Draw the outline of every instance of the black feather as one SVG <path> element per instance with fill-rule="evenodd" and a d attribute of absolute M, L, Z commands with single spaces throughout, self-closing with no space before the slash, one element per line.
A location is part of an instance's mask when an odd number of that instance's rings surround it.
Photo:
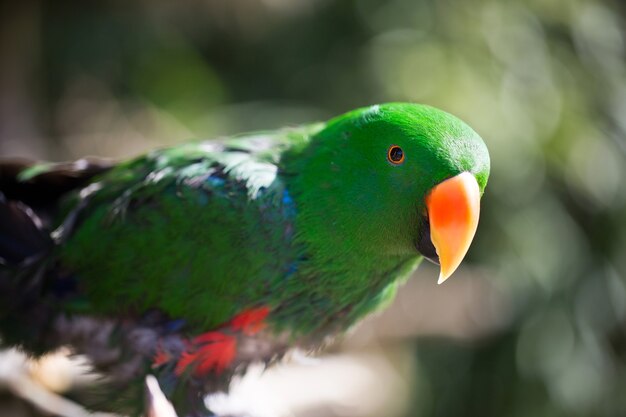
<path fill-rule="evenodd" d="M 43 165 L 39 163 L 27 160 L 8 160 L 0 161 L 0 190 L 8 200 L 20 201 L 35 209 L 48 206 L 55 203 L 61 196 L 71 190 L 84 186 L 95 176 L 109 170 L 114 164 L 110 161 L 99 159 L 82 159 L 74 162 Z M 24 178 L 25 171 L 40 166 L 37 174 Z"/>
<path fill-rule="evenodd" d="M 42 223 L 36 214 L 26 205 L 18 201 L 8 201 L 1 192 L 0 195 L 0 261 L 6 265 L 22 263 L 25 259 L 38 255 L 51 246 L 52 242 L 48 234 L 42 230 Z"/>

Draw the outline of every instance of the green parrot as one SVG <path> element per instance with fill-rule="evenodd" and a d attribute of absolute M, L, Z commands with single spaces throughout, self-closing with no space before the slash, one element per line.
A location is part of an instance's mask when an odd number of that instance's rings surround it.
<path fill-rule="evenodd" d="M 357 109 L 326 122 L 211 141 L 200 141 L 157 150 L 120 163 L 92 160 L 58 164 L 29 163 L 8 160 L 0 164 L 0 333 L 4 342 L 38 355 L 64 345 L 90 357 L 96 369 L 107 375 L 109 387 L 96 395 L 89 407 L 141 414 L 140 387 L 147 373 L 156 375 L 164 391 L 181 415 L 210 415 L 201 402 L 206 393 L 226 389 L 232 376 L 254 361 L 274 362 L 293 346 L 313 350 L 331 336 L 344 332 L 366 315 L 385 306 L 424 256 L 441 266 L 440 284 L 454 272 L 467 252 L 478 225 L 480 199 L 488 180 L 490 162 L 487 148 L 478 134 L 456 117 L 427 105 L 391 103 Z"/>

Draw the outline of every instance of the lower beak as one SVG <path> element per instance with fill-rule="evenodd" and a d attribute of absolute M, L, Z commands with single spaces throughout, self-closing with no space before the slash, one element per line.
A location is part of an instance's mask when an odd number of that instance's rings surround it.
<path fill-rule="evenodd" d="M 478 225 L 480 206 L 480 192 L 478 184 L 474 176 L 468 172 L 464 172 L 435 186 L 426 198 L 426 203 L 428 214 L 431 240 L 436 250 L 441 268 L 438 283 L 444 282 L 457 268 L 467 252 L 475 234 Z"/>

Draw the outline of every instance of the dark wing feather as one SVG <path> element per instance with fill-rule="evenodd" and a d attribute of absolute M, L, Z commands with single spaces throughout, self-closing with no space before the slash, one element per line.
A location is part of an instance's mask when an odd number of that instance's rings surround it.
<path fill-rule="evenodd" d="M 95 176 L 108 170 L 114 165 L 107 160 L 89 159 L 82 159 L 71 163 L 45 164 L 26 160 L 11 159 L 0 161 L 0 261 L 6 265 L 17 264 L 44 251 L 51 246 L 52 241 L 45 225 L 49 213 L 54 210 L 57 200 L 67 192 L 83 186 Z"/>
<path fill-rule="evenodd" d="M 49 247 L 51 243 L 49 235 L 42 230 L 41 222 L 37 216 L 29 207 L 18 201 L 8 201 L 0 192 L 0 262 L 6 265 L 19 263 L 28 258 L 40 253 Z"/>
<path fill-rule="evenodd" d="M 52 164 L 35 162 L 34 161 L 13 159 L 0 161 L 0 190 L 8 200 L 20 201 L 34 208 L 47 206 L 54 203 L 60 197 L 69 191 L 83 186 L 94 177 L 111 169 L 114 165 L 111 161 L 100 159 L 81 159 L 73 162 Z"/>

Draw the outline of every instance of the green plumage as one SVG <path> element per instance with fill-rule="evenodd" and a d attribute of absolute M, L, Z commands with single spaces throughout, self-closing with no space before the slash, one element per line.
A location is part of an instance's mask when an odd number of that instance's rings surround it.
<path fill-rule="evenodd" d="M 99 316 L 139 316 L 154 309 L 173 319 L 184 319 L 184 333 L 193 335 L 219 327 L 243 311 L 267 306 L 267 334 L 289 334 L 293 339 L 322 337 L 346 329 L 367 313 L 385 304 L 422 258 L 415 247 L 425 214 L 425 197 L 434 186 L 462 172 L 474 173 L 482 194 L 489 174 L 489 155 L 480 137 L 458 118 L 428 106 L 394 103 L 356 110 L 324 123 L 215 141 L 192 143 L 160 150 L 114 166 L 60 196 L 48 227 L 57 244 L 44 256 L 47 268 L 76 281 L 76 290 L 61 297 L 46 294 L 46 298 L 61 314 Z M 56 166 L 37 166 L 21 173 L 21 181 L 29 182 Z M 405 162 L 395 166 L 386 155 L 391 145 L 402 147 Z"/>
<path fill-rule="evenodd" d="M 341 316 L 347 325 L 376 305 L 384 288 L 411 271 L 420 260 L 414 244 L 425 193 L 439 182 L 467 169 L 475 174 L 484 188 L 489 163 L 481 140 L 470 128 L 448 114 L 423 106 L 394 104 L 358 110 L 322 125 L 235 138 L 215 145 L 200 142 L 157 151 L 119 166 L 93 181 L 99 187 L 85 198 L 87 206 L 81 212 L 82 224 L 58 251 L 61 262 L 80 276 L 89 277 L 83 282 L 90 308 L 106 313 L 119 311 L 120 307 L 140 312 L 156 306 L 174 317 L 183 317 L 200 330 L 218 325 L 244 309 L 264 304 L 276 309 L 272 321 L 295 332 L 316 330 Z M 390 166 L 385 154 L 391 143 L 404 147 L 408 160 L 401 166 Z M 294 207 L 284 207 L 283 198 L 287 191 Z"/>

